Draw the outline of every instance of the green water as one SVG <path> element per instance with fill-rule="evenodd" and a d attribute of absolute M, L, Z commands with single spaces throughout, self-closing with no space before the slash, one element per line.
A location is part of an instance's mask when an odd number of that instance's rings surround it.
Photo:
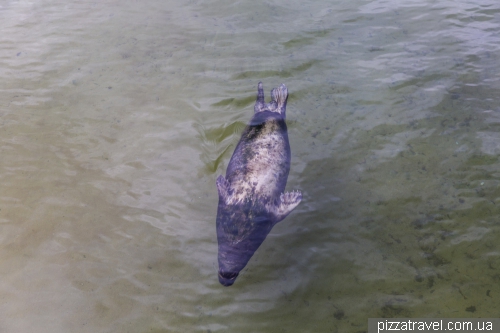
<path fill-rule="evenodd" d="M 87 2 L 42 0 L 37 2 L 6 1 L 0 5 L 0 257 L 0 332 L 366 332 L 368 317 L 497 317 L 500 304 L 499 218 L 500 214 L 500 133 L 499 69 L 500 5 L 494 1 L 268 1 L 115 1 Z M 284 82 L 289 90 L 287 117 L 292 155 L 292 163 L 287 190 L 298 189 L 304 194 L 301 205 L 273 230 L 231 288 L 218 284 L 215 222 L 217 199 L 215 180 L 225 169 L 245 124 L 251 118 L 258 82 L 262 80 L 268 99 L 270 89 Z"/>

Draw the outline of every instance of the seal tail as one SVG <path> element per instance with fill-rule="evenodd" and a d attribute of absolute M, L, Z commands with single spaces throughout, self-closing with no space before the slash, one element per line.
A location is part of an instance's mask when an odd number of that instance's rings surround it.
<path fill-rule="evenodd" d="M 271 91 L 272 101 L 277 103 L 277 112 L 278 112 L 285 116 L 286 112 L 286 107 L 288 95 L 288 91 L 286 86 L 282 83 L 279 87 L 275 88 Z"/>

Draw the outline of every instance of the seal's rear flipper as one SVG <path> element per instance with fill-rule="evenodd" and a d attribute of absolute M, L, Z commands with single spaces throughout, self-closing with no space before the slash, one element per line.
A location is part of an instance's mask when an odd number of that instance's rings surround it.
<path fill-rule="evenodd" d="M 302 195 L 300 191 L 294 191 L 290 192 L 286 192 L 283 194 L 281 194 L 279 201 L 274 205 L 268 205 L 266 209 L 275 216 L 275 223 L 279 222 L 285 218 L 301 201 Z"/>
<path fill-rule="evenodd" d="M 286 111 L 286 105 L 287 101 L 288 93 L 287 87 L 283 84 L 282 83 L 279 87 L 275 88 L 271 91 L 272 101 L 277 103 L 275 104 L 277 104 L 275 113 L 276 112 L 278 112 L 284 115 L 285 115 Z"/>
<path fill-rule="evenodd" d="M 259 82 L 258 85 L 258 91 L 256 103 L 254 107 L 254 113 L 257 113 L 265 110 L 266 106 L 265 107 L 264 95 L 263 86 L 262 82 Z"/>

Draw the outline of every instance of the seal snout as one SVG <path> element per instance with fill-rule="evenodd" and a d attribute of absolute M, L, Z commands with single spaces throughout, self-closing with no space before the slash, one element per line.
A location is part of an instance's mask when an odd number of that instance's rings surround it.
<path fill-rule="evenodd" d="M 233 285 L 239 273 L 231 272 L 222 272 L 220 270 L 218 275 L 219 277 L 219 282 L 223 285 L 227 287 Z"/>

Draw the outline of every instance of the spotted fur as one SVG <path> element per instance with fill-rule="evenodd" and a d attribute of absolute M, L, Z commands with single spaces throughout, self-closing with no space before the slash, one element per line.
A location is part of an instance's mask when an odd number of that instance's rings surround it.
<path fill-rule="evenodd" d="M 219 201 L 217 217 L 217 231 L 219 247 L 219 281 L 225 286 L 231 285 L 275 224 L 284 219 L 300 202 L 302 197 L 299 191 L 284 193 L 290 166 L 290 148 L 288 138 L 286 122 L 286 107 L 288 92 L 284 84 L 272 90 L 271 95 L 272 99 L 270 103 L 265 104 L 262 83 L 259 83 L 253 118 L 245 129 L 229 163 L 225 176 L 219 176 L 216 183 L 219 195 Z"/>

